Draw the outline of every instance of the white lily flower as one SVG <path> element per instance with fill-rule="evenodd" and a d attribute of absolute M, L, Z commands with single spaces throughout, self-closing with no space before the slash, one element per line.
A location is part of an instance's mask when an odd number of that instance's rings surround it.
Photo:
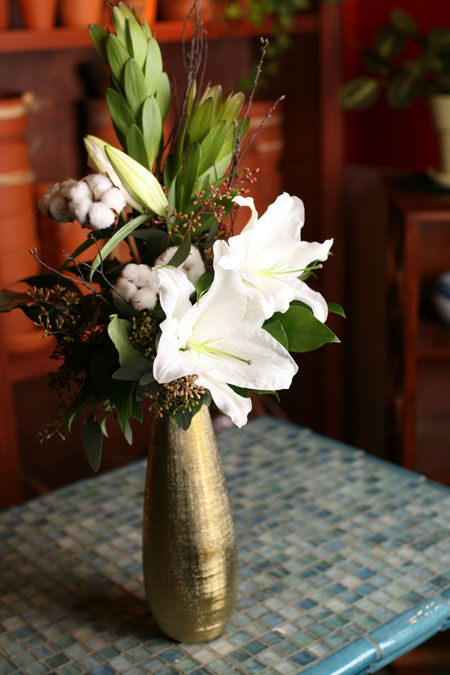
<path fill-rule="evenodd" d="M 224 269 L 238 271 L 246 289 L 249 299 L 249 311 L 261 311 L 266 320 L 276 312 L 286 312 L 292 300 L 299 300 L 310 306 L 316 318 L 324 323 L 328 313 L 327 303 L 321 294 L 309 288 L 307 284 L 298 278 L 310 263 L 317 261 L 325 261 L 334 240 L 330 239 L 321 243 L 301 241 L 300 236 L 304 220 L 304 204 L 299 198 L 283 193 L 271 204 L 263 215 L 259 218 L 252 198 L 235 197 L 234 201 L 240 205 L 249 207 L 252 213 L 248 222 L 240 234 L 232 237 L 227 242 L 221 241 L 215 252 L 216 263 Z"/>
<path fill-rule="evenodd" d="M 197 383 L 209 390 L 216 405 L 239 427 L 243 426 L 251 409 L 251 400 L 235 393 L 229 385 L 233 385 L 254 390 L 275 390 L 288 388 L 298 368 L 296 363 L 282 345 L 261 327 L 261 321 L 249 321 L 246 317 L 247 299 L 238 273 L 226 271 L 217 266 L 212 287 L 193 306 L 189 300 L 194 288 L 182 271 L 172 268 L 159 268 L 158 273 L 160 280 L 160 302 L 167 318 L 160 324 L 161 332 L 153 373 L 157 382 L 166 383 L 186 375 L 197 375 Z"/>

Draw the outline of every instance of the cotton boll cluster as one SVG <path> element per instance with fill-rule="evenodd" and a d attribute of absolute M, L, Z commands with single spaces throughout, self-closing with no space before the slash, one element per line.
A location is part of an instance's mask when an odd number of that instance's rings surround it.
<path fill-rule="evenodd" d="M 199 251 L 195 246 L 191 246 L 190 252 L 184 262 L 177 268 L 184 272 L 191 283 L 195 286 L 202 275 L 205 271 L 205 266 L 201 255 Z M 167 249 L 159 256 L 155 263 L 155 267 L 161 267 L 167 265 L 176 252 L 178 247 L 174 246 Z"/>
<path fill-rule="evenodd" d="M 121 275 L 114 288 L 114 296 L 117 298 L 130 304 L 137 310 L 152 309 L 155 307 L 158 298 L 159 286 L 159 279 L 157 274 L 153 269 L 144 264 L 138 264 L 130 263 L 124 267 Z"/>
<path fill-rule="evenodd" d="M 120 211 L 125 208 L 126 203 L 119 189 L 114 186 L 108 177 L 102 174 L 91 174 L 78 181 L 72 179 L 50 186 L 40 203 L 41 212 L 57 221 L 68 222 L 77 219 L 83 226 L 93 229 L 106 229 L 114 224 Z"/>
<path fill-rule="evenodd" d="M 53 219 L 59 222 L 68 222 L 74 219 L 73 211 L 70 204 L 69 190 L 77 184 L 77 180 L 69 179 L 65 181 L 53 184 L 49 187 L 46 193 L 40 201 L 39 206 L 41 211 L 44 215 Z"/>

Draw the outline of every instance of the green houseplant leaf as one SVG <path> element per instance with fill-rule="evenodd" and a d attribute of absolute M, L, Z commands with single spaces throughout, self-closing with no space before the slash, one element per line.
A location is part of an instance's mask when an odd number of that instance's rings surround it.
<path fill-rule="evenodd" d="M 307 352 L 315 350 L 327 343 L 340 342 L 334 333 L 324 324 L 315 318 L 310 309 L 298 304 L 291 304 L 286 313 L 276 313 L 274 316 L 281 324 L 286 334 L 288 341 L 288 350 L 294 352 Z"/>
<path fill-rule="evenodd" d="M 103 437 L 101 426 L 94 416 L 90 415 L 84 424 L 82 434 L 82 440 L 86 456 L 91 467 L 95 473 L 99 469 L 101 461 L 101 457 Z"/>

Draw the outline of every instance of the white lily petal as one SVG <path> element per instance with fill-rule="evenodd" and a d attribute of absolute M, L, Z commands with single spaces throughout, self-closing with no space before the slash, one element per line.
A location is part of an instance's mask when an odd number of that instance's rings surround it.
<path fill-rule="evenodd" d="M 195 291 L 195 288 L 189 280 L 184 272 L 177 268 L 165 267 L 154 269 L 159 279 L 160 301 L 163 310 L 167 318 L 179 318 L 186 314 L 192 306 L 189 299 L 190 295 Z"/>
<path fill-rule="evenodd" d="M 250 398 L 243 397 L 234 392 L 226 383 L 207 375 L 197 377 L 196 383 L 208 389 L 215 404 L 224 414 L 228 415 L 234 424 L 239 428 L 245 425 L 247 421 L 248 415 L 252 407 L 252 402 Z"/>
<path fill-rule="evenodd" d="M 305 303 L 311 308 L 316 319 L 324 323 L 328 316 L 328 307 L 327 303 L 321 294 L 313 290 L 304 282 L 297 280 L 297 281 L 293 288 L 294 292 L 294 299 L 298 300 Z"/>
<path fill-rule="evenodd" d="M 195 339 L 200 342 L 210 339 L 211 335 L 219 335 L 223 336 L 235 332 L 245 313 L 247 301 L 240 277 L 238 272 L 229 272 L 217 266 L 212 286 L 200 299 L 198 304 L 199 314 L 195 327 Z M 214 252 L 220 243 L 216 241 L 214 245 Z"/>
<path fill-rule="evenodd" d="M 244 228 L 244 229 L 248 230 L 252 228 L 258 218 L 258 213 L 255 207 L 254 203 L 254 199 L 250 197 L 242 197 L 240 194 L 234 197 L 233 201 L 242 207 L 247 207 L 251 209 L 251 214 L 249 219 Z"/>
<path fill-rule="evenodd" d="M 162 332 L 159 341 L 157 355 L 153 364 L 153 374 L 156 381 L 160 383 L 167 383 L 184 376 L 196 374 L 195 364 L 190 359 L 186 352 L 180 351 L 180 347 L 178 337 L 178 325 L 179 323 L 177 319 L 166 319 L 161 325 Z"/>
<path fill-rule="evenodd" d="M 264 329 L 251 327 L 244 323 L 239 327 L 239 334 L 217 339 L 205 344 L 204 350 L 198 354 L 198 372 L 207 373 L 211 376 L 231 384 L 257 390 L 272 390 L 285 389 L 289 387 L 298 369 L 297 365 L 287 350 Z M 194 331 L 193 340 L 196 340 Z"/>

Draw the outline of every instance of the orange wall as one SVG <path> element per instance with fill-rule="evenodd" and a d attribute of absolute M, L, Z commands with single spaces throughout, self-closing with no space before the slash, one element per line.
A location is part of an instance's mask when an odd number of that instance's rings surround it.
<path fill-rule="evenodd" d="M 421 99 L 415 102 L 411 108 L 404 110 L 392 110 L 382 99 L 366 111 L 344 113 L 345 137 L 345 159 L 346 163 L 386 167 L 402 168 L 418 172 L 437 163 L 437 151 L 435 139 L 429 121 L 426 101 Z M 357 44 L 370 45 L 375 31 L 379 26 L 387 22 L 391 9 L 400 8 L 410 13 L 424 32 L 436 25 L 445 25 L 450 27 L 450 0 L 346 0 L 343 6 L 344 20 L 344 79 L 367 72 L 364 68 Z"/>

